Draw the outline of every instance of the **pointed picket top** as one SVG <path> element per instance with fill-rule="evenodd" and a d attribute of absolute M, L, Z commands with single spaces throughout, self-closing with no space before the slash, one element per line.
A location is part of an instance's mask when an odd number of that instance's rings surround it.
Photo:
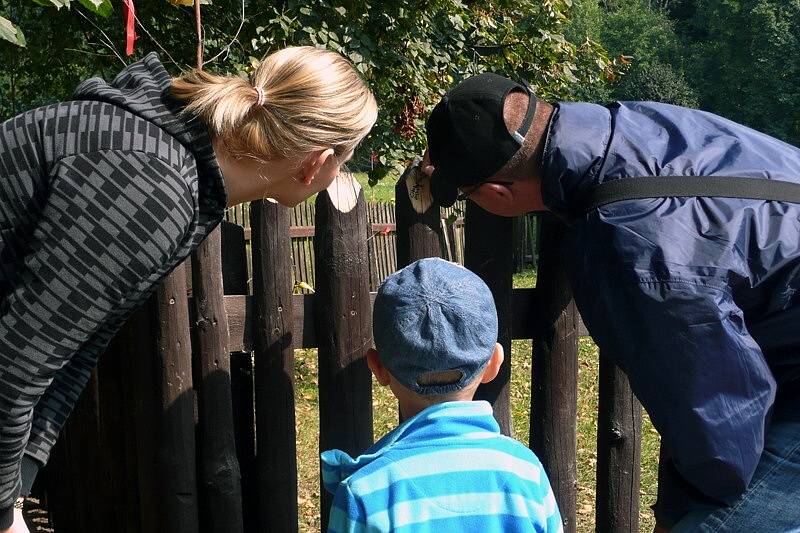
<path fill-rule="evenodd" d="M 339 212 L 346 213 L 350 212 L 356 206 L 361 188 L 361 186 L 352 173 L 348 172 L 341 172 L 333 181 L 327 190 L 328 195 L 332 204 Z"/>
<path fill-rule="evenodd" d="M 420 165 L 421 159 L 417 156 L 406 170 L 401 178 L 401 182 L 404 178 L 408 190 L 408 194 L 413 209 L 420 214 L 424 213 L 431 207 L 433 202 L 430 187 L 430 177 L 421 171 Z"/>

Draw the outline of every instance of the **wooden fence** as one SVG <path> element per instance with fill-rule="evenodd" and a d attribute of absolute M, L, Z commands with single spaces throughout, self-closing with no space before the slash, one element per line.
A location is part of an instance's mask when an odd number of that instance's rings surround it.
<path fill-rule="evenodd" d="M 181 268 L 127 324 L 113 342 L 79 402 L 40 481 L 56 533 L 86 532 L 292 532 L 297 530 L 297 471 L 295 418 L 293 348 L 318 347 L 319 359 L 320 449 L 339 448 L 356 455 L 372 443 L 371 381 L 364 354 L 371 341 L 370 243 L 375 234 L 367 219 L 368 208 L 358 184 L 343 177 L 337 186 L 317 196 L 314 212 L 314 268 L 314 294 L 293 294 L 292 211 L 265 201 L 250 205 L 252 270 L 248 271 L 244 228 L 226 223 L 221 233 L 222 269 L 209 277 L 207 265 L 192 267 L 192 297 L 187 299 L 185 272 Z M 466 207 L 463 261 L 486 281 L 496 298 L 501 342 L 509 355 L 511 339 L 533 339 L 530 443 L 550 476 L 567 532 L 576 531 L 576 457 L 577 339 L 586 334 L 575 308 L 557 251 L 566 229 L 554 218 L 542 217 L 537 288 L 512 290 L 514 220 L 489 215 L 470 202 Z M 597 477 L 597 532 L 638 532 L 640 409 L 621 373 L 601 358 Z M 396 258 L 379 259 L 401 267 L 418 258 L 440 254 L 447 230 L 438 207 L 417 214 L 409 202 L 406 178 L 397 185 Z M 503 430 L 510 432 L 509 388 L 510 356 L 496 381 L 479 388 L 478 397 L 490 400 Z M 331 498 L 323 494 L 321 506 L 324 527 Z M 246 289 L 252 276 L 252 293 Z"/>
<path fill-rule="evenodd" d="M 368 252 L 368 268 L 371 291 L 375 291 L 386 277 L 397 270 L 397 229 L 395 203 L 376 202 L 367 204 Z M 290 225 L 292 269 L 295 292 L 312 293 L 305 285 L 313 288 L 315 267 L 313 242 L 315 233 L 315 212 L 314 203 L 309 201 L 299 204 L 290 211 Z M 440 222 L 442 233 L 439 256 L 464 265 L 464 203 L 460 202 L 453 207 L 441 210 Z M 514 273 L 519 272 L 536 265 L 537 233 L 536 216 L 526 215 L 515 220 L 513 228 L 514 234 Z M 228 209 L 225 220 L 243 227 L 245 240 L 250 243 L 251 233 L 249 206 L 242 205 Z M 248 272 L 252 272 L 252 253 L 248 244 L 247 249 Z"/>

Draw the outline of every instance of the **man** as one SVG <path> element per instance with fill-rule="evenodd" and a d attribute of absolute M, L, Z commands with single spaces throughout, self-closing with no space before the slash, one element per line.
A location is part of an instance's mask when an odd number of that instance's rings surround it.
<path fill-rule="evenodd" d="M 435 202 L 445 207 L 464 197 L 497 215 L 516 216 L 532 211 L 553 211 L 570 225 L 563 251 L 576 303 L 595 341 L 628 375 L 632 386 L 660 433 L 667 458 L 662 462 L 656 516 L 660 528 L 675 531 L 790 531 L 800 527 L 800 333 L 800 149 L 710 113 L 651 102 L 624 102 L 603 106 L 585 103 L 550 104 L 537 100 L 529 87 L 490 73 L 469 78 L 449 92 L 434 109 L 427 123 L 429 151 L 423 163 Z"/>

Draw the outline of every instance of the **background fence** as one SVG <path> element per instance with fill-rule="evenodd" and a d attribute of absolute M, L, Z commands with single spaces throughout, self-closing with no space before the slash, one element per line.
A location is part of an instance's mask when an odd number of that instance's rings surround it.
<path fill-rule="evenodd" d="M 368 266 L 370 290 L 374 292 L 386 277 L 397 270 L 397 227 L 394 203 L 376 202 L 367 204 L 368 252 L 369 257 Z M 296 206 L 290 210 L 290 225 L 292 270 L 295 292 L 310 293 L 311 289 L 304 287 L 302 282 L 313 288 L 315 267 L 313 242 L 315 233 L 315 207 L 313 201 L 307 201 Z M 450 208 L 442 209 L 440 214 L 441 238 L 439 257 L 464 265 L 464 216 L 465 204 L 461 202 Z M 537 216 L 530 214 L 514 220 L 514 273 L 535 267 L 537 259 Z M 226 214 L 226 221 L 243 227 L 246 241 L 248 280 L 252 281 L 252 255 L 249 243 L 251 236 L 249 205 L 241 205 L 229 209 Z"/>
<path fill-rule="evenodd" d="M 365 350 L 371 343 L 372 272 L 403 265 L 422 257 L 453 253 L 487 282 L 495 298 L 499 317 L 499 340 L 509 355 L 511 338 L 532 339 L 530 444 L 548 472 L 568 532 L 575 531 L 576 458 L 577 338 L 586 334 L 573 303 L 557 251 L 565 229 L 556 219 L 545 217 L 540 222 L 537 288 L 513 289 L 514 245 L 515 221 L 490 215 L 471 203 L 464 207 L 462 248 L 436 207 L 419 214 L 411 208 L 405 179 L 398 183 L 394 231 L 395 263 L 388 254 L 370 256 L 370 244 L 393 233 L 374 225 L 389 224 L 387 212 L 376 209 L 372 215 L 356 182 L 342 176 L 338 185 L 317 196 L 313 218 L 268 202 L 252 203 L 249 211 L 250 237 L 241 225 L 226 223 L 221 231 L 222 270 L 211 276 L 202 256 L 215 250 L 202 248 L 191 267 L 191 298 L 187 298 L 187 272 L 178 268 L 147 305 L 130 320 L 110 346 L 76 408 L 40 481 L 56 533 L 93 531 L 134 532 L 289 532 L 297 530 L 297 467 L 295 428 L 294 383 L 294 348 L 317 347 L 319 360 L 320 449 L 336 447 L 356 455 L 372 443 L 371 378 L 365 362 Z M 597 477 L 597 531 L 626 532 L 638 530 L 640 410 L 622 374 L 601 357 Z M 476 397 L 489 400 L 504 433 L 510 431 L 509 390 L 510 356 L 495 381 L 480 387 Z M 292 265 L 293 246 L 310 235 L 291 237 L 293 217 L 295 229 L 313 227 L 314 264 Z M 314 294 L 293 294 L 296 278 L 313 272 Z M 330 498 L 323 493 L 320 511 L 325 525 Z"/>

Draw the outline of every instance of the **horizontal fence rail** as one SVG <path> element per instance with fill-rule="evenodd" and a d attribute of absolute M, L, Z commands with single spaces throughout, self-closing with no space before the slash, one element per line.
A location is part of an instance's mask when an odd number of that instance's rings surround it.
<path fill-rule="evenodd" d="M 253 351 L 253 326 L 254 314 L 253 305 L 254 297 L 246 295 L 227 295 L 224 301 L 228 316 L 230 334 L 229 351 Z M 511 339 L 531 339 L 541 332 L 541 327 L 527 319 L 540 305 L 536 288 L 524 288 L 512 290 L 512 308 Z M 318 348 L 316 334 L 316 319 L 314 313 L 315 294 L 293 294 L 292 299 L 294 320 L 293 331 L 294 348 Z M 589 336 L 588 331 L 582 321 L 578 318 L 578 336 Z M 376 293 L 370 292 L 370 306 L 374 300 Z"/>

